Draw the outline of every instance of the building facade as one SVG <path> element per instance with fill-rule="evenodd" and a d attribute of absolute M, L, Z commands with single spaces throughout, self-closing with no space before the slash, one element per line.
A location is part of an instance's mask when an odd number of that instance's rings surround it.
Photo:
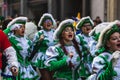
<path fill-rule="evenodd" d="M 120 14 L 119 16 L 120 11 L 119 9 L 120 5 L 119 4 L 120 0 L 0 0 L 0 11 L 1 11 L 0 15 L 7 16 L 11 15 L 12 16 L 22 15 L 26 16 L 31 19 L 35 19 L 36 22 L 38 22 L 43 13 L 51 13 L 54 17 L 54 18 L 58 20 L 62 20 L 68 18 L 76 17 L 78 12 L 80 12 L 81 16 L 82 17 L 86 16 L 90 16 L 93 20 L 94 18 L 95 20 L 96 16 L 101 16 L 99 17 L 103 20 L 101 21 L 112 21 L 116 19 L 120 19 Z"/>

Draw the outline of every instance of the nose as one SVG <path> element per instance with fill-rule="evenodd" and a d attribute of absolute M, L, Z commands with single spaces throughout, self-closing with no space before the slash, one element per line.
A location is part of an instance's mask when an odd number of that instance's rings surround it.
<path fill-rule="evenodd" d="M 25 27 L 22 27 L 22 30 L 25 30 Z"/>
<path fill-rule="evenodd" d="M 118 38 L 118 41 L 120 41 L 120 38 Z"/>

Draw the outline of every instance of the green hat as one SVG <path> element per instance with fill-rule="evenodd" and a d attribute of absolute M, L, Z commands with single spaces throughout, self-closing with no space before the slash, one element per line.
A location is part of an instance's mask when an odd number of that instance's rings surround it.
<path fill-rule="evenodd" d="M 50 19 L 52 22 L 54 27 L 56 27 L 56 22 L 52 15 L 48 13 L 44 13 L 40 19 L 38 23 L 38 27 L 39 27 L 43 28 L 43 24 L 45 20 Z"/>
<path fill-rule="evenodd" d="M 80 20 L 77 24 L 76 27 L 76 29 L 81 29 L 82 26 L 86 23 L 90 23 L 91 26 L 94 26 L 94 24 L 92 20 L 91 20 L 89 16 L 85 17 L 84 17 L 81 19 Z"/>
<path fill-rule="evenodd" d="M 102 47 L 105 47 L 106 42 L 114 32 L 120 32 L 119 29 L 118 25 L 116 24 L 120 24 L 120 21 L 116 20 L 116 21 L 110 23 L 100 34 L 97 45 L 96 46 L 98 49 Z"/>
<path fill-rule="evenodd" d="M 14 18 L 7 26 L 7 28 L 10 28 L 10 30 L 14 30 L 17 26 L 17 29 L 19 25 L 26 24 L 27 20 L 27 17 L 16 17 L 18 18 Z"/>
<path fill-rule="evenodd" d="M 57 29 L 55 31 L 53 35 L 54 39 L 55 40 L 59 40 L 60 35 L 65 28 L 68 27 L 68 26 L 73 28 L 74 30 L 73 22 L 75 22 L 71 19 L 67 19 L 63 21 L 59 24 L 59 25 Z"/>
<path fill-rule="evenodd" d="M 102 23 L 101 23 L 94 27 L 89 34 L 89 36 L 93 36 L 93 38 L 97 41 L 98 41 L 100 33 L 102 33 L 100 32 L 104 30 L 102 29 L 104 29 L 111 23 L 109 22 L 104 22 Z"/>

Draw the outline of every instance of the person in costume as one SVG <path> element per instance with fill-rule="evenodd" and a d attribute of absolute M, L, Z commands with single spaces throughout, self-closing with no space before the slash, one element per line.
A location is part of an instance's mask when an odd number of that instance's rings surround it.
<path fill-rule="evenodd" d="M 32 44 L 31 40 L 25 37 L 27 36 L 24 35 L 25 29 L 25 24 L 27 21 L 27 17 L 16 17 L 18 18 L 14 18 L 7 26 L 7 29 L 3 31 L 7 34 L 8 34 L 9 39 L 12 45 L 16 51 L 17 52 L 17 56 L 19 64 L 19 73 L 16 79 L 17 80 L 38 80 L 39 77 L 34 69 L 33 69 L 30 61 L 28 61 L 28 57 L 29 57 L 32 51 L 32 47 L 31 49 Z M 5 78 L 7 80 L 12 80 L 6 77 L 8 74 L 8 76 L 11 74 L 7 73 L 10 71 L 7 69 L 5 69 L 3 78 Z"/>
<path fill-rule="evenodd" d="M 41 16 L 40 20 L 38 24 L 38 27 L 41 27 L 41 30 L 36 33 L 33 39 L 34 54 L 35 55 L 31 55 L 31 57 L 33 57 L 32 61 L 34 66 L 39 68 L 39 70 L 41 74 L 41 80 L 50 80 L 50 79 L 51 71 L 50 73 L 47 69 L 46 71 L 46 65 L 45 67 L 44 62 L 46 58 L 46 57 L 45 53 L 47 49 L 49 46 L 53 46 L 55 43 L 53 39 L 53 35 L 54 31 L 53 27 L 56 27 L 56 22 L 51 14 L 47 13 L 44 13 L 42 17 Z"/>
<path fill-rule="evenodd" d="M 2 54 L 5 55 L 7 59 L 8 69 L 11 71 L 8 71 L 12 74 L 10 75 L 14 77 L 17 76 L 18 72 L 18 63 L 17 59 L 16 52 L 12 46 L 11 45 L 11 44 L 8 39 L 4 32 L 1 30 L 0 31 L 0 37 L 1 35 L 0 42 L 0 54 L 4 53 Z M 0 70 L 0 75 L 1 73 L 1 68 Z M 1 80 L 1 74 L 0 76 L 0 80 Z"/>
<path fill-rule="evenodd" d="M 81 30 L 81 33 L 77 34 L 78 38 L 80 35 L 81 39 L 82 37 L 86 43 L 89 47 L 87 48 L 91 47 L 89 46 L 90 42 L 94 40 L 90 35 L 89 37 L 89 34 L 91 31 L 94 24 L 92 20 L 91 20 L 89 16 L 86 17 L 84 17 L 80 19 L 76 26 L 77 31 L 78 30 Z M 78 42 L 79 42 L 79 41 L 78 40 Z"/>
<path fill-rule="evenodd" d="M 56 79 L 54 80 L 77 80 L 82 77 L 79 77 L 78 69 L 80 69 L 80 65 L 82 65 L 83 55 L 84 57 L 86 53 L 85 51 L 87 48 L 83 45 L 79 45 L 75 39 L 75 33 L 73 23 L 74 21 L 71 19 L 67 19 L 63 21 L 62 21 L 59 25 L 57 29 L 55 30 L 54 35 L 54 40 L 58 41 L 59 42 L 55 45 L 48 48 L 46 52 L 47 58 L 45 62 L 45 63 L 47 67 L 50 71 L 55 71 L 55 73 L 53 77 Z"/>
<path fill-rule="evenodd" d="M 81 18 L 79 22 L 77 23 L 76 27 L 78 30 L 82 30 L 80 31 L 82 32 L 76 35 L 76 39 L 79 44 L 85 44 L 87 48 L 86 52 L 87 50 L 87 54 L 84 58 L 85 65 L 81 66 L 85 69 L 82 69 L 82 71 L 80 71 L 80 75 L 85 78 L 86 78 L 92 73 L 92 69 L 91 66 L 92 68 L 91 64 L 93 59 L 93 57 L 91 53 L 90 48 L 91 46 L 90 45 L 92 41 L 94 41 L 93 37 L 91 36 L 89 36 L 90 31 L 91 31 L 94 24 L 93 23 L 93 22 L 89 16 Z M 85 41 L 81 43 L 81 39 L 82 39 L 84 40 Z"/>
<path fill-rule="evenodd" d="M 118 21 L 111 22 L 100 34 L 99 39 L 97 45 L 98 51 L 100 54 L 93 59 L 92 65 L 93 73 L 88 79 L 89 80 L 119 80 L 120 78 L 120 21 L 116 20 Z"/>
<path fill-rule="evenodd" d="M 99 36 L 102 30 L 104 30 L 107 26 L 108 24 L 109 26 L 110 22 L 104 22 L 102 23 L 101 23 L 94 27 L 89 34 L 89 36 L 92 36 L 94 40 L 89 44 L 90 46 L 90 51 L 92 56 L 94 57 L 98 55 L 99 54 L 96 54 L 97 49 L 96 46 L 98 42 Z"/>

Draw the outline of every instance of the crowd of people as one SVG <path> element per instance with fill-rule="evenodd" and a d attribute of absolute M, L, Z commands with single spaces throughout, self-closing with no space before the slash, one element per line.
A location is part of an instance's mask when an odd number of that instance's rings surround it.
<path fill-rule="evenodd" d="M 95 18 L 97 19 L 96 20 L 92 20 L 89 16 L 83 17 L 76 20 L 74 19 L 66 19 L 58 23 L 50 13 L 44 13 L 40 19 L 37 25 L 26 17 L 25 16 L 21 16 L 14 18 L 9 18 L 5 24 L 4 21 L 1 25 L 0 36 L 1 34 L 0 43 L 0 53 L 3 54 L 0 60 L 2 67 L 0 72 L 1 76 L 1 79 L 6 80 L 119 80 L 120 78 L 120 21 L 116 20 L 112 22 L 103 22 L 101 21 L 99 16 Z M 76 22 L 76 25 L 73 24 Z"/>

